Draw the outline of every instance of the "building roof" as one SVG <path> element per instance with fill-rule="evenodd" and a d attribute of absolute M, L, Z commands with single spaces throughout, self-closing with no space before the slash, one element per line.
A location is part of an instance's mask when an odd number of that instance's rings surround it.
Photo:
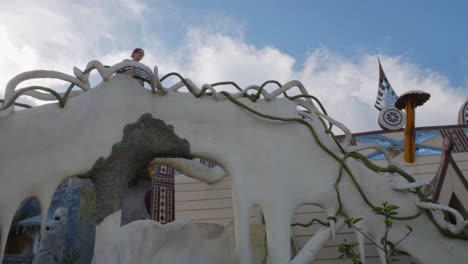
<path fill-rule="evenodd" d="M 455 161 L 450 153 L 453 148 L 454 143 L 449 139 L 445 139 L 443 148 L 444 150 L 441 157 L 441 162 L 437 173 L 434 179 L 433 194 L 433 199 L 439 202 L 441 194 L 446 188 L 445 192 L 456 193 L 456 190 L 463 192 L 465 197 L 468 190 L 468 183 L 467 179 L 463 174 Z M 465 187 L 460 189 L 458 188 L 452 188 L 455 186 L 449 186 L 446 182 L 447 177 L 457 177 L 456 182 L 461 184 L 461 186 L 457 183 L 457 187 Z M 452 169 L 452 173 L 447 173 L 450 166 Z M 466 202 L 464 205 L 467 206 Z"/>
<path fill-rule="evenodd" d="M 41 216 L 40 214 L 20 221 L 17 223 L 17 227 L 25 227 L 36 226 L 40 226 L 41 224 Z"/>

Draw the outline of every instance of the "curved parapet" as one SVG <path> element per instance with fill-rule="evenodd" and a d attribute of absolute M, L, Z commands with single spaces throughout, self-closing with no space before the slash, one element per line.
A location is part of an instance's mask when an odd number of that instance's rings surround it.
<path fill-rule="evenodd" d="M 73 97 L 90 90 L 89 75 L 91 71 L 96 70 L 105 82 L 112 76 L 121 69 L 128 67 L 138 68 L 147 73 L 151 81 L 150 87 L 154 94 L 158 89 L 163 94 L 172 92 L 176 92 L 180 89 L 185 88 L 189 90 L 194 96 L 198 97 L 208 94 L 212 96 L 218 101 L 228 99 L 222 92 L 218 92 L 215 88 L 216 86 L 227 85 L 234 87 L 239 91 L 231 94 L 233 98 L 247 97 L 254 101 L 258 100 L 261 97 L 268 101 L 274 100 L 281 95 L 288 97 L 286 93 L 289 89 L 297 88 L 301 96 L 306 98 L 310 102 L 311 97 L 300 81 L 291 81 L 283 85 L 276 81 L 267 81 L 260 85 L 251 85 L 243 89 L 233 82 L 221 82 L 210 84 L 205 84 L 200 88 L 188 79 L 183 78 L 179 73 L 171 73 L 167 74 L 160 79 L 158 75 L 158 69 L 155 65 L 153 73 L 147 66 L 140 63 L 132 61 L 126 61 L 110 66 L 106 66 L 95 60 L 88 63 L 86 68 L 83 72 L 75 66 L 73 70 L 75 76 L 55 71 L 39 70 L 26 72 L 18 75 L 9 81 L 5 89 L 5 97 L 0 108 L 0 116 L 6 116 L 14 112 L 14 105 L 20 96 L 25 95 L 41 100 L 48 101 L 55 100 L 59 101 L 59 106 L 64 107 L 69 97 Z M 17 89 L 17 86 L 24 81 L 45 78 L 62 80 L 71 83 L 65 93 L 59 93 L 48 87 L 36 86 L 31 86 Z M 172 76 L 176 76 L 181 81 L 169 87 L 164 87 L 161 82 Z M 273 84 L 278 87 L 270 93 L 265 90 L 265 85 Z M 79 87 L 82 91 L 71 91 L 75 86 Z M 251 95 L 252 90 L 256 93 Z"/>
<path fill-rule="evenodd" d="M 90 61 L 84 71 L 82 71 L 75 66 L 73 70 L 75 76 L 55 71 L 39 70 L 25 72 L 18 75 L 9 81 L 5 89 L 5 96 L 4 101 L 1 105 L 0 110 L 0 117 L 8 115 L 14 112 L 14 105 L 17 98 L 22 95 L 27 95 L 40 100 L 58 100 L 60 107 L 64 107 L 69 97 L 75 96 L 90 89 L 89 74 L 92 70 L 97 70 L 104 81 L 106 81 L 119 70 L 128 67 L 132 67 L 140 69 L 146 72 L 150 77 L 152 90 L 155 92 L 157 83 L 154 76 L 155 76 L 147 66 L 133 61 L 125 61 L 117 64 L 111 67 L 107 67 L 98 61 Z M 19 89 L 17 89 L 17 86 L 24 81 L 41 78 L 56 79 L 65 81 L 71 83 L 65 93 L 59 93 L 52 89 L 47 87 L 37 86 L 31 86 Z M 75 85 L 80 88 L 81 92 L 72 91 Z M 37 90 L 49 93 L 49 94 L 41 93 Z M 155 71 L 157 74 L 157 70 L 155 67 Z"/>

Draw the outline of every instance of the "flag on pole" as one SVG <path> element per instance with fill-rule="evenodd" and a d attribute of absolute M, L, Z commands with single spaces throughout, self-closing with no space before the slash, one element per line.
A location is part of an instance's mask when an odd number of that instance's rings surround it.
<path fill-rule="evenodd" d="M 387 79 L 379 59 L 378 58 L 379 66 L 379 82 L 377 98 L 375 104 L 375 108 L 377 108 L 380 112 L 384 107 L 394 106 L 395 101 L 397 100 L 398 96 L 395 92 L 390 84 Z"/>

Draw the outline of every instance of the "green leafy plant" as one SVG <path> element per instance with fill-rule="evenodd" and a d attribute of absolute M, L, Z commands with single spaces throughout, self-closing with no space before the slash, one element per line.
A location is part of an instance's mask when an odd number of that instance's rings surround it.
<path fill-rule="evenodd" d="M 355 253 L 355 247 L 356 247 L 360 244 L 357 242 L 353 242 L 349 243 L 348 244 L 346 240 L 344 240 L 344 243 L 339 246 L 339 252 L 342 253 L 339 257 L 341 259 L 345 259 L 343 258 L 350 259 L 353 261 L 353 264 L 362 264 L 362 262 L 360 260 L 360 255 L 359 253 Z"/>
<path fill-rule="evenodd" d="M 399 261 L 398 256 L 409 255 L 405 252 L 398 249 L 397 246 L 412 233 L 413 229 L 408 225 L 406 225 L 408 231 L 401 239 L 394 243 L 388 239 L 389 233 L 393 225 L 392 217 L 398 215 L 398 206 L 390 204 L 387 202 L 383 202 L 381 206 L 377 206 L 373 208 L 373 212 L 378 215 L 382 215 L 384 218 L 385 232 L 378 242 L 372 240 L 364 233 L 362 229 L 355 225 L 363 218 L 348 218 L 344 221 L 348 227 L 352 228 L 363 235 L 364 237 L 378 248 L 384 252 L 386 264 Z M 361 263 L 359 254 L 354 252 L 354 248 L 360 244 L 356 242 L 348 243 L 345 241 L 339 248 L 339 252 L 343 254 L 339 258 L 344 258 L 351 259 L 354 264 L 358 264 Z"/>

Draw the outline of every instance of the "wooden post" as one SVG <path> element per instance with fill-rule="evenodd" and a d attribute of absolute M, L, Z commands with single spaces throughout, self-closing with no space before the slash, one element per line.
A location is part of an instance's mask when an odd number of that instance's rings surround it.
<path fill-rule="evenodd" d="M 422 91 L 414 90 L 415 91 L 410 91 L 400 96 L 395 103 L 395 107 L 400 110 L 405 109 L 406 119 L 406 124 L 404 132 L 404 160 L 409 163 L 414 163 L 416 159 L 416 153 L 415 130 L 415 108 L 424 104 L 430 98 L 430 94 Z"/>
<path fill-rule="evenodd" d="M 404 158 L 406 162 L 410 163 L 414 163 L 416 158 L 415 129 L 415 98 L 409 97 L 407 101 L 405 106 L 406 118 L 406 124 L 404 132 L 405 141 Z"/>

